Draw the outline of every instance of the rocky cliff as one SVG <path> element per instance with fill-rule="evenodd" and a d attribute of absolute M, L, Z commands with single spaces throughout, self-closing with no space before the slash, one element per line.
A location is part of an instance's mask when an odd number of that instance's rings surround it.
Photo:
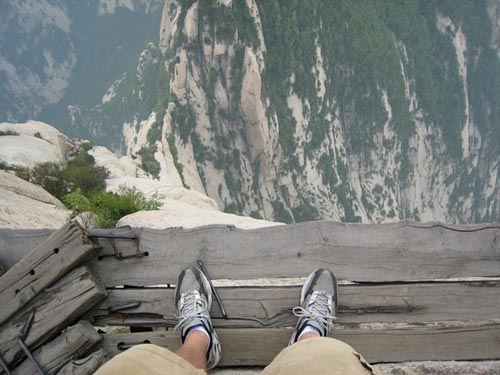
<path fill-rule="evenodd" d="M 500 120 L 499 2 L 451 1 L 364 2 L 225 0 L 166 0 L 162 8 L 157 41 L 152 40 L 141 53 L 136 67 L 117 74 L 98 104 L 70 106 L 70 131 L 83 133 L 138 160 L 151 177 L 161 180 L 168 175 L 191 189 L 208 195 L 225 211 L 290 222 L 319 218 L 350 221 L 375 222 L 409 219 L 468 223 L 498 220 L 499 204 L 498 163 Z"/>

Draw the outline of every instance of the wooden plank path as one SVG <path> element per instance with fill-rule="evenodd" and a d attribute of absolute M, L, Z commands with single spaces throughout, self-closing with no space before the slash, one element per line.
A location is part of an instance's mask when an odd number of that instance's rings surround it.
<path fill-rule="evenodd" d="M 360 225 L 319 221 L 283 226 L 250 230 L 241 230 L 225 226 L 213 226 L 190 229 L 153 230 L 149 229 L 129 230 L 128 235 L 139 237 L 139 253 L 146 255 L 140 258 L 131 258 L 118 261 L 112 257 L 94 259 L 91 263 L 91 268 L 107 287 L 122 285 L 151 285 L 175 283 L 182 269 L 195 265 L 198 259 L 203 261 L 213 278 L 238 279 L 289 277 L 302 277 L 320 266 L 331 268 L 339 279 L 374 282 L 442 279 L 464 277 L 500 276 L 500 227 L 496 225 L 464 226 L 447 226 L 437 223 L 421 224 L 409 223 Z M 114 245 L 126 255 L 131 252 L 133 239 L 122 239 L 121 243 Z M 106 243 L 110 240 L 103 239 L 99 241 L 104 247 L 100 255 L 112 254 L 113 250 Z M 121 237 L 127 231 L 120 230 Z"/>
<path fill-rule="evenodd" d="M 339 287 L 340 301 L 338 323 L 405 322 L 410 323 L 446 320 L 486 320 L 500 318 L 500 279 L 493 281 L 397 284 L 381 285 L 347 285 Z M 224 287 L 217 288 L 230 319 L 223 319 L 219 307 L 214 302 L 211 315 L 215 327 L 240 327 L 269 328 L 293 326 L 297 320 L 290 310 L 299 304 L 300 287 Z M 96 306 L 85 318 L 98 325 L 158 326 L 171 327 L 176 325 L 174 299 L 175 289 L 116 289 L 108 290 L 108 298 Z M 114 312 L 115 308 L 128 305 L 137 302 L 139 306 Z"/>
<path fill-rule="evenodd" d="M 499 359 L 500 321 L 474 321 L 472 322 L 438 322 L 430 324 L 415 324 L 385 325 L 381 324 L 377 327 L 365 327 L 361 325 L 345 326 L 335 326 L 332 336 L 353 346 L 371 363 L 429 360 L 476 360 Z M 222 329 L 217 330 L 223 349 L 223 355 L 221 366 L 265 366 L 287 345 L 293 328 L 267 329 L 246 328 L 242 329 Z M 103 348 L 112 355 L 120 353 L 119 347 L 143 343 L 153 343 L 175 351 L 180 345 L 179 333 L 168 331 L 162 332 L 111 334 L 103 335 Z"/>
<path fill-rule="evenodd" d="M 104 352 L 114 355 L 129 345 L 150 342 L 175 350 L 180 344 L 178 333 L 168 330 L 175 324 L 174 289 L 148 286 L 175 284 L 180 271 L 202 260 L 213 279 L 243 279 L 304 277 L 319 266 L 331 269 L 339 279 L 355 282 L 340 286 L 340 307 L 332 335 L 352 345 L 372 363 L 426 360 L 473 360 L 500 359 L 500 226 L 496 224 L 461 226 L 436 223 L 417 224 L 408 222 L 364 225 L 327 222 L 310 222 L 301 224 L 251 230 L 240 230 L 227 226 L 213 226 L 191 229 L 175 228 L 161 231 L 146 229 L 92 229 L 88 233 L 72 223 L 63 227 L 0 278 L 0 322 L 0 353 L 9 364 L 16 365 L 23 359 L 16 343 L 27 315 L 35 308 L 36 316 L 26 343 L 54 370 L 60 367 L 58 352 L 77 352 L 80 357 L 95 340 L 82 341 L 78 338 L 66 350 L 61 330 L 69 324 L 83 318 L 98 326 L 120 325 L 134 327 L 157 327 L 155 332 L 103 334 L 102 350 L 86 357 L 92 365 L 87 367 L 76 359 L 60 370 L 61 374 L 72 373 L 90 374 L 104 359 Z M 222 319 L 219 307 L 214 303 L 211 314 L 224 348 L 222 366 L 264 366 L 287 344 L 296 320 L 290 310 L 298 304 L 300 286 L 268 286 L 238 286 L 217 288 L 230 318 Z M 17 373 L 25 373 L 23 367 L 17 367 Z M 58 335 L 51 343 L 39 347 Z"/>
<path fill-rule="evenodd" d="M 202 259 L 212 278 L 237 279 L 303 277 L 318 267 L 331 268 L 339 279 L 357 281 L 354 285 L 341 285 L 339 314 L 334 331 L 334 336 L 354 346 L 371 362 L 390 362 L 394 361 L 492 359 L 500 358 L 500 231 L 499 225 L 453 226 L 438 223 L 418 224 L 406 222 L 394 224 L 366 225 L 325 222 L 313 222 L 247 231 L 225 226 L 212 226 L 186 230 L 177 228 L 160 231 L 145 229 L 116 229 L 117 240 L 113 241 L 111 232 L 96 233 L 101 246 L 100 259 L 94 259 L 89 266 L 108 287 L 109 297 L 85 317 L 101 325 L 114 325 L 172 327 L 175 323 L 173 298 L 174 290 L 166 288 L 113 288 L 119 285 L 145 286 L 159 284 L 175 284 L 181 270 Z M 298 304 L 300 287 L 224 287 L 218 289 L 230 319 L 222 319 L 217 304 L 212 307 L 213 320 L 224 346 L 231 349 L 224 352 L 223 366 L 266 365 L 287 343 L 296 320 L 290 310 Z M 129 344 L 149 342 L 175 349 L 180 345 L 177 332 L 156 332 L 104 335 L 103 347 L 113 355 Z M 125 256 L 140 254 L 145 256 L 120 260 L 107 256 L 117 252 Z M 135 302 L 136 307 L 114 312 L 115 308 Z M 457 278 L 488 278 L 481 281 L 461 281 Z"/>

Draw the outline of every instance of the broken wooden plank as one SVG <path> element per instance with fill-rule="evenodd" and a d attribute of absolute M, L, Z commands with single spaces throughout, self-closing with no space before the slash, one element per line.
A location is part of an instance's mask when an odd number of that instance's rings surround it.
<path fill-rule="evenodd" d="M 381 285 L 340 285 L 340 304 L 338 317 L 340 323 L 381 322 L 425 322 L 445 320 L 484 320 L 500 318 L 500 279 L 493 281 L 397 284 Z M 291 312 L 292 308 L 298 305 L 301 287 L 295 287 L 219 287 L 218 291 L 230 319 L 224 319 L 217 304 L 213 302 L 211 315 L 215 327 L 240 327 L 269 328 L 294 326 L 297 318 Z M 108 297 L 86 314 L 86 318 L 97 325 L 160 326 L 172 327 L 176 325 L 174 299 L 175 289 L 155 289 L 118 289 L 108 290 Z"/>
<path fill-rule="evenodd" d="M 69 223 L 61 228 L 40 245 L 34 249 L 0 278 L 0 299 L 2 306 L 0 313 L 0 325 L 18 310 L 24 306 L 45 288 L 58 280 L 77 265 L 88 259 L 93 255 L 96 248 L 94 244 L 87 239 L 83 231 L 77 224 Z"/>
<path fill-rule="evenodd" d="M 63 367 L 66 363 L 74 358 L 78 358 L 88 353 L 91 348 L 101 341 L 101 337 L 89 322 L 85 321 L 81 321 L 76 324 L 65 329 L 61 334 L 51 341 L 34 351 L 33 354 L 42 369 L 47 373 L 53 374 Z M 30 360 L 26 359 L 18 366 L 13 370 L 13 375 L 39 375 Z"/>
<path fill-rule="evenodd" d="M 202 259 L 213 279 L 247 279 L 267 277 L 302 277 L 319 267 L 331 268 L 340 279 L 373 282 L 444 279 L 454 277 L 477 277 L 500 276 L 500 227 L 496 225 L 470 226 L 445 226 L 441 224 L 418 224 L 405 222 L 394 224 L 350 224 L 319 221 L 299 224 L 247 230 L 224 226 L 205 227 L 186 230 L 182 229 L 153 230 L 143 228 L 139 234 L 139 251 L 148 256 L 118 261 L 112 257 L 92 260 L 92 268 L 107 287 L 122 285 L 154 285 L 175 283 L 180 272 L 185 268 L 196 264 L 196 260 Z"/>
<path fill-rule="evenodd" d="M 35 311 L 34 321 L 28 336 L 25 340 L 30 349 L 35 349 L 40 345 L 58 334 L 63 328 L 72 323 L 106 296 L 106 292 L 104 288 L 93 276 L 86 267 L 82 266 L 72 271 L 33 300 L 0 327 L 0 353 L 7 362 L 11 364 L 20 360 L 21 349 L 17 342 L 22 330 L 26 318 L 31 311 Z"/>
<path fill-rule="evenodd" d="M 92 353 L 84 358 L 78 359 L 74 359 L 69 362 L 63 367 L 58 371 L 56 375 L 91 375 L 106 362 L 109 358 L 106 353 L 103 349 L 99 349 L 99 350 Z"/>
<path fill-rule="evenodd" d="M 371 363 L 428 360 L 475 360 L 498 359 L 500 351 L 500 320 L 481 322 L 438 322 L 431 324 L 412 324 L 367 325 L 335 326 L 331 336 L 351 345 Z M 222 346 L 222 359 L 221 366 L 265 366 L 287 345 L 293 329 L 289 328 L 269 329 L 224 329 L 217 330 Z M 130 344 L 153 343 L 174 351 L 180 346 L 179 332 L 158 332 L 125 334 L 103 334 L 103 347 L 111 356 L 121 352 L 118 347 L 126 347 Z"/>

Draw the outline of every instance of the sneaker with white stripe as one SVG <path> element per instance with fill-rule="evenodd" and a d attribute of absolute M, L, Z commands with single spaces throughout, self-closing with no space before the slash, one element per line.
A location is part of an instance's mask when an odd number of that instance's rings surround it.
<path fill-rule="evenodd" d="M 289 343 L 291 345 L 297 342 L 305 328 L 309 326 L 318 332 L 319 336 L 325 337 L 330 333 L 338 307 L 338 286 L 335 277 L 331 271 L 323 268 L 320 268 L 310 274 L 301 291 L 300 306 L 294 308 L 293 312 L 299 319 Z"/>

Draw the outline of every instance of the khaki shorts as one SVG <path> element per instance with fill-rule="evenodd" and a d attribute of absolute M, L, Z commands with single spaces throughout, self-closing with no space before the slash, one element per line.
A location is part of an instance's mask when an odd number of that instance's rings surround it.
<path fill-rule="evenodd" d="M 263 370 L 262 375 L 270 375 L 285 374 L 289 375 L 310 374 L 320 375 L 324 374 L 339 375 L 373 375 L 370 365 L 350 346 L 338 340 L 318 337 L 303 340 L 282 350 L 270 364 Z M 182 358 L 167 349 L 152 344 L 136 345 L 123 353 L 115 357 L 98 370 L 94 375 L 193 375 L 206 374 L 203 370 L 197 369 Z"/>

